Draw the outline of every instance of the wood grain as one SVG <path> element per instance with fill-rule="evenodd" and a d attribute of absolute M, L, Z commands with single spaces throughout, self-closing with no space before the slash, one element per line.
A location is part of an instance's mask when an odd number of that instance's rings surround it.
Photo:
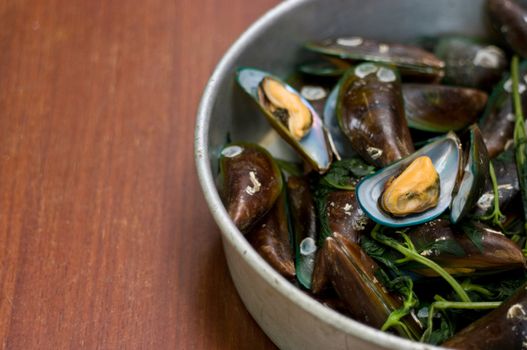
<path fill-rule="evenodd" d="M 219 231 L 207 209 L 197 181 L 193 157 L 193 139 L 196 108 L 205 82 L 222 54 L 243 29 L 278 1 L 151 0 L 133 1 L 0 0 L 0 349 L 271 349 L 275 348 L 245 310 L 231 282 L 221 247 Z"/>

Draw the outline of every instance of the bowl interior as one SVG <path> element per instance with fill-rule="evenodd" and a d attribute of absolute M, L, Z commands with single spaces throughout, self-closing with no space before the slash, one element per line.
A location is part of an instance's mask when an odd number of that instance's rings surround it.
<path fill-rule="evenodd" d="M 301 48 L 305 41 L 330 37 L 361 36 L 382 40 L 408 43 L 425 36 L 458 33 L 481 37 L 491 37 L 484 14 L 484 0 L 368 0 L 307 0 L 284 2 L 256 22 L 231 48 L 217 67 L 205 91 L 198 115 L 196 134 L 196 158 L 199 176 L 208 204 L 226 239 L 259 274 L 270 274 L 269 280 L 278 280 L 277 288 L 285 287 L 292 304 L 305 299 L 305 295 L 299 291 L 286 286 L 287 282 L 265 264 L 254 252 L 247 254 L 250 247 L 238 230 L 232 225 L 222 205 L 214 184 L 214 179 L 217 174 L 219 151 L 228 140 L 260 143 L 276 156 L 283 158 L 295 157 L 293 152 L 271 129 L 254 103 L 235 83 L 235 71 L 237 67 L 244 66 L 256 67 L 270 72 L 280 77 L 287 77 L 299 63 L 307 61 L 314 56 Z M 395 348 L 409 348 L 409 342 L 378 332 L 379 339 L 392 341 Z M 357 323 L 351 321 L 340 328 L 346 331 L 356 328 Z M 265 280 L 269 277 L 262 275 Z"/>

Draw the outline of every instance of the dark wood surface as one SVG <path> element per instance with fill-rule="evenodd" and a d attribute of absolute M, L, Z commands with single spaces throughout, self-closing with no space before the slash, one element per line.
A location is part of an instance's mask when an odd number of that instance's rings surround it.
<path fill-rule="evenodd" d="M 279 0 L 171 0 L 86 0 L 82 1 L 60 0 L 0 0 L 0 349 L 270 349 L 275 348 L 245 310 L 230 280 L 220 241 L 220 233 L 207 209 L 197 180 L 193 157 L 194 114 L 205 82 L 224 51 L 245 28 Z"/>

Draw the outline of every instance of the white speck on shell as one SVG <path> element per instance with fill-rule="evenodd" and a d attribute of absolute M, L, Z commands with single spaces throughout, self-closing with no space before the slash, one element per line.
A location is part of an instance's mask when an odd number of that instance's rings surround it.
<path fill-rule="evenodd" d="M 482 210 L 486 211 L 490 208 L 492 204 L 494 199 L 494 195 L 491 193 L 485 193 L 478 199 L 477 204 L 477 206 Z"/>
<path fill-rule="evenodd" d="M 383 54 L 388 53 L 390 49 L 389 45 L 385 44 L 380 44 L 379 47 L 379 52 Z"/>
<path fill-rule="evenodd" d="M 375 147 L 367 147 L 366 151 L 367 151 L 371 158 L 375 160 L 381 157 L 383 153 L 384 152 L 380 149 Z"/>
<path fill-rule="evenodd" d="M 310 255 L 316 252 L 317 248 L 316 244 L 314 239 L 310 237 L 307 237 L 301 241 L 300 246 L 300 251 L 301 255 L 305 256 Z"/>
<path fill-rule="evenodd" d="M 396 79 L 396 75 L 393 70 L 387 68 L 381 67 L 377 72 L 376 74 L 378 78 L 381 82 L 386 82 L 386 83 L 395 81 Z"/>
<path fill-rule="evenodd" d="M 519 304 L 513 304 L 508 310 L 506 315 L 507 319 L 527 320 L 527 313 L 524 308 L 523 305 Z"/>
<path fill-rule="evenodd" d="M 502 62 L 504 59 L 504 55 L 502 50 L 495 46 L 491 45 L 483 48 L 477 51 L 476 55 L 473 60 L 473 65 L 485 68 L 498 68 L 501 60 Z"/>
<path fill-rule="evenodd" d="M 344 46 L 354 47 L 362 45 L 363 41 L 364 40 L 360 37 L 350 37 L 348 38 L 338 38 L 336 42 L 337 42 L 337 44 Z"/>
<path fill-rule="evenodd" d="M 363 78 L 370 74 L 374 73 L 378 70 L 377 66 L 371 63 L 364 63 L 359 65 L 355 68 L 354 72 L 356 76 L 362 79 Z"/>
<path fill-rule="evenodd" d="M 221 155 L 228 158 L 232 158 L 237 156 L 241 154 L 243 152 L 243 148 L 239 146 L 235 145 L 227 147 L 221 151 Z"/>
<path fill-rule="evenodd" d="M 249 174 L 250 179 L 252 184 L 252 186 L 248 186 L 245 188 L 245 192 L 251 196 L 260 191 L 261 187 L 261 183 L 258 180 L 255 173 L 256 172 L 250 171 Z"/>
<path fill-rule="evenodd" d="M 307 85 L 302 87 L 301 91 L 301 95 L 308 100 L 313 101 L 319 100 L 324 98 L 328 95 L 325 89 L 319 86 L 317 86 Z"/>
<path fill-rule="evenodd" d="M 345 213 L 345 215 L 346 215 L 350 216 L 351 214 L 351 209 L 353 209 L 353 206 L 348 203 L 346 203 L 344 207 L 343 208 L 343 209 Z"/>

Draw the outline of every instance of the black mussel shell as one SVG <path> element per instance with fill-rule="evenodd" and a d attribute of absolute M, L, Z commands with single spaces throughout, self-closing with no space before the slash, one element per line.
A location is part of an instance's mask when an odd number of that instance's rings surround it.
<path fill-rule="evenodd" d="M 425 131 L 438 132 L 458 131 L 475 122 L 485 107 L 487 100 L 487 94 L 480 90 L 468 88 L 447 86 L 443 85 L 421 84 L 403 84 L 403 92 L 405 109 L 405 113 L 409 127 Z"/>
<path fill-rule="evenodd" d="M 227 146 L 221 151 L 220 160 L 220 192 L 228 213 L 236 226 L 245 233 L 272 208 L 283 187 L 282 177 L 278 167 L 269 153 L 263 148 L 255 144 L 241 143 L 234 143 Z"/>
<path fill-rule="evenodd" d="M 395 70 L 387 66 L 370 63 L 364 63 L 349 70 L 342 79 L 336 108 L 338 121 L 341 129 L 350 140 L 353 148 L 361 157 L 369 163 L 378 167 L 383 167 L 411 154 L 414 150 L 410 134 L 404 114 L 404 109 L 399 76 Z"/>
<path fill-rule="evenodd" d="M 293 254 L 290 239 L 289 227 L 286 209 L 285 191 L 283 193 L 276 201 L 270 212 L 261 220 L 256 225 L 250 232 L 246 235 L 247 239 L 254 248 L 272 267 L 285 277 L 291 279 L 295 277 L 295 268 L 293 258 Z"/>

